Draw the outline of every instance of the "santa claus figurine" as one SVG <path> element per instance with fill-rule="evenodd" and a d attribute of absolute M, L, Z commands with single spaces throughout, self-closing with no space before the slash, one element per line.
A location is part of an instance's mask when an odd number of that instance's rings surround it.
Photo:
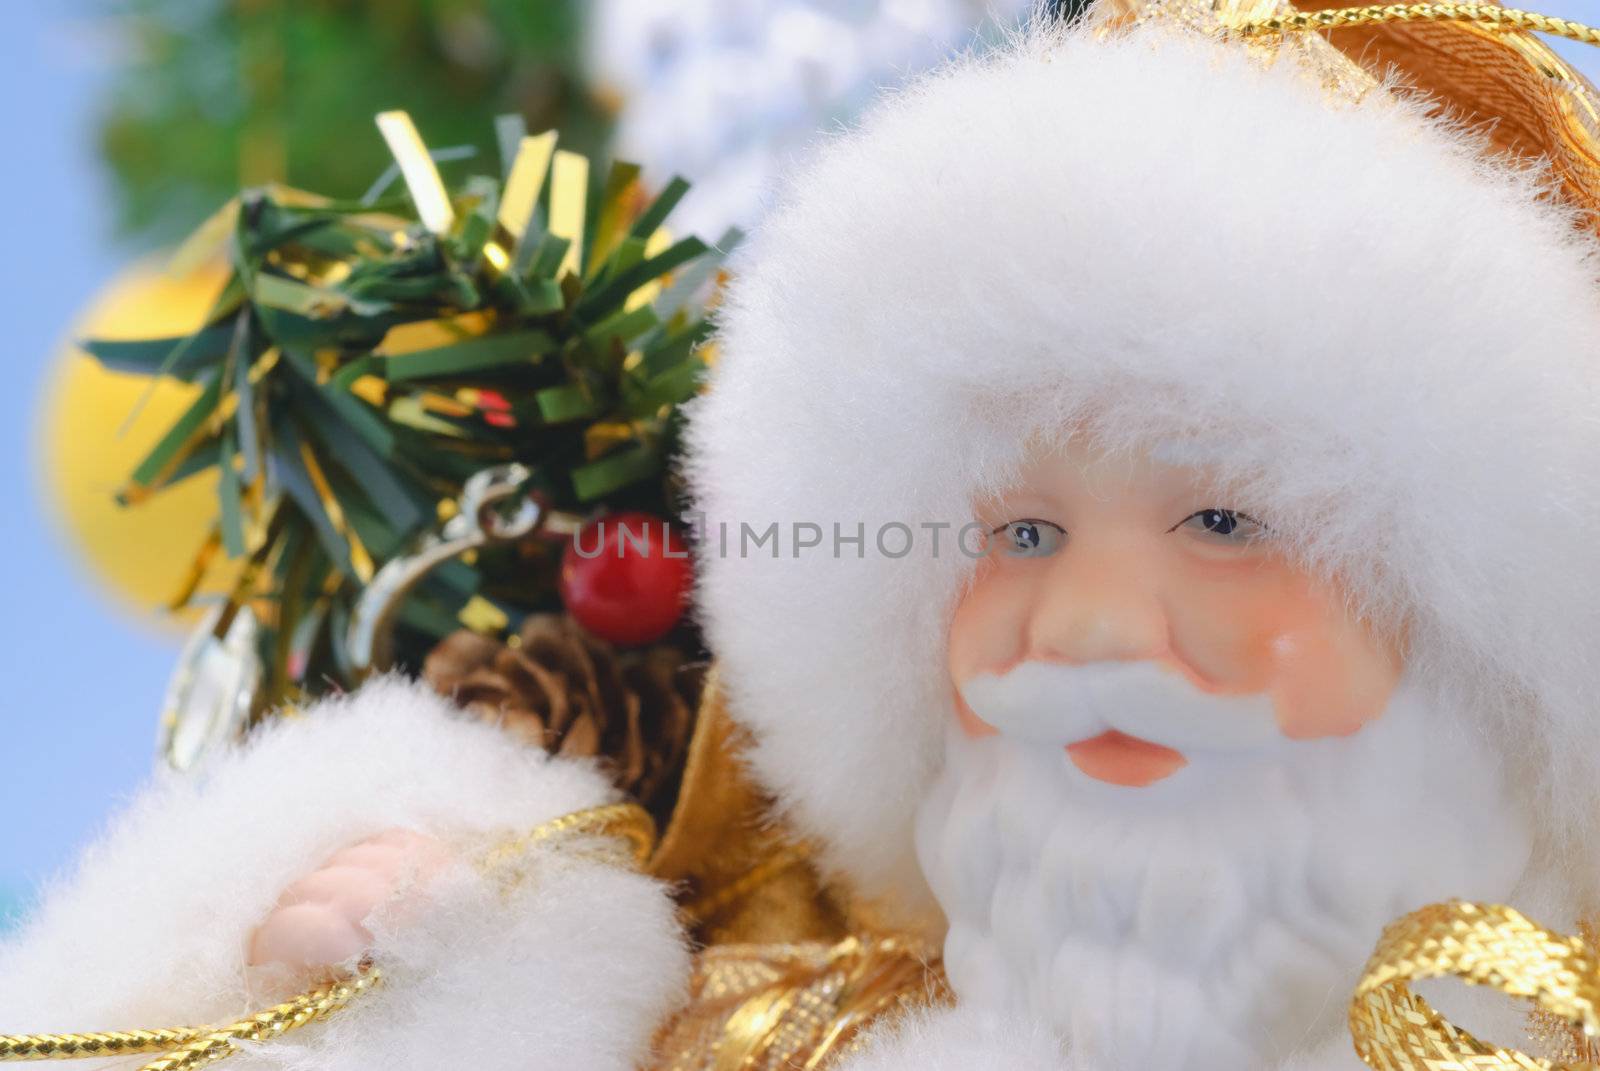
<path fill-rule="evenodd" d="M 1545 1003 L 1582 1027 L 1597 980 L 1585 944 L 1565 939 L 1600 902 L 1592 844 L 1600 810 L 1600 244 L 1600 100 L 1525 28 L 1582 29 L 1451 4 L 1298 19 L 1269 2 L 1106 4 L 1088 23 L 949 66 L 889 99 L 797 173 L 736 270 L 709 390 L 692 408 L 688 470 L 700 509 L 698 610 L 717 660 L 716 733 L 683 774 L 703 804 L 638 873 L 614 839 L 627 823 L 594 769 L 514 748 L 492 727 L 463 723 L 417 686 L 389 680 L 274 725 L 198 781 L 160 782 L 134 803 L 0 957 L 0 1027 L 45 1031 L 231 1019 L 324 980 L 381 971 L 383 980 L 322 1023 L 230 1053 L 236 1066 L 333 1069 L 983 1068 L 1127 1071 L 1359 1068 L 1347 1026 L 1352 992 L 1390 996 L 1358 1007 L 1358 1050 L 1383 1067 L 1528 1066 L 1450 1026 L 1395 979 L 1450 970 Z M 1525 1007 L 1489 989 L 1438 994 L 1452 1020 L 1505 1046 L 1530 1048 Z M 660 859 L 742 852 L 737 879 L 686 909 L 685 873 Z M 776 805 L 758 822 L 725 745 L 748 739 L 737 758 Z M 816 897 L 782 891 L 797 865 L 816 869 Z M 710 938 L 704 922 L 734 905 L 744 921 Z M 747 846 L 786 828 L 787 848 L 756 858 Z"/>

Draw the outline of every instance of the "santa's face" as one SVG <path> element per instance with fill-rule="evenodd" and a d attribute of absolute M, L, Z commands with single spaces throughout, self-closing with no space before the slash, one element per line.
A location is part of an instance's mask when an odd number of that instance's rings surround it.
<path fill-rule="evenodd" d="M 1152 784 L 1211 754 L 1271 747 L 1280 740 L 1309 740 L 1353 734 L 1383 711 L 1400 675 L 1398 646 L 1353 617 L 1336 587 L 1312 579 L 1275 547 L 1269 516 L 1250 505 L 1221 499 L 1209 474 L 1142 456 L 1111 458 L 1077 442 L 1065 449 L 1037 452 L 1012 491 L 979 506 L 991 545 L 951 623 L 949 662 L 962 728 L 975 737 L 998 731 L 1063 745 L 1076 768 L 1091 778 L 1133 788 Z"/>
<path fill-rule="evenodd" d="M 980 506 L 994 544 L 955 613 L 948 642 L 955 715 L 949 717 L 944 770 L 917 811 L 917 856 L 949 922 L 944 961 L 960 1000 L 1020 1009 L 1049 1023 L 1067 1039 L 1077 1068 L 1184 1071 L 1261 1066 L 1339 1030 L 1345 1001 L 1383 925 L 1409 910 L 1448 897 L 1504 901 L 1526 868 L 1533 836 L 1491 740 L 1464 723 L 1456 706 L 1404 673 L 1400 641 L 1353 616 L 1336 586 L 1312 579 L 1276 544 L 1270 512 L 1228 498 L 1212 475 L 1144 456 L 1112 458 L 1080 447 L 1038 454 L 1012 492 Z M 1424 849 L 1408 816 L 1428 815 Z"/>

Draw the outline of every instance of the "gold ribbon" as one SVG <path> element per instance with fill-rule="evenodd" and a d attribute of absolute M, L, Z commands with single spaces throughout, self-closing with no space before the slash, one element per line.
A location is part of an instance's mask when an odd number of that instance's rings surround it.
<path fill-rule="evenodd" d="M 1452 22 L 1476 25 L 1496 30 L 1537 32 L 1562 37 L 1590 45 L 1600 45 L 1600 29 L 1563 18 L 1484 3 L 1427 2 L 1419 3 L 1369 5 L 1364 7 L 1323 9 L 1315 11 L 1278 14 L 1246 20 L 1234 28 L 1245 36 L 1291 32 L 1308 32 L 1403 22 Z"/>
<path fill-rule="evenodd" d="M 1600 1038 L 1600 964 L 1592 947 L 1581 937 L 1565 936 L 1542 928 L 1510 907 L 1454 901 L 1425 907 L 1387 926 L 1358 986 L 1350 1008 L 1349 1025 L 1356 1052 L 1368 1066 L 1380 1071 L 1549 1071 L 1595 1067 L 1588 1063 L 1557 1063 L 1484 1042 L 1450 1023 L 1410 988 L 1411 981 L 1449 976 L 1533 1001 L 1541 1013 L 1584 1039 Z"/>

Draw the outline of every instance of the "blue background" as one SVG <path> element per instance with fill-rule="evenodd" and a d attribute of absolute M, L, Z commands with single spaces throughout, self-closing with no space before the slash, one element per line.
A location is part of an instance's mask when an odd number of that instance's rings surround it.
<path fill-rule="evenodd" d="M 35 419 L 48 367 L 76 313 L 133 255 L 110 241 L 106 187 L 93 151 L 93 124 L 104 72 L 116 61 L 116 42 L 106 26 L 64 4 L 30 3 L 9 5 L 0 66 L 0 241 L 0 325 L 6 373 L 0 393 L 0 664 L 6 689 L 0 704 L 0 929 L 6 911 L 26 901 L 27 890 L 60 866 L 138 784 L 151 764 L 156 711 L 177 646 L 120 616 L 77 568 L 44 510 Z M 1538 0 L 1529 7 L 1578 19 L 1600 17 L 1593 0 Z M 1600 76 L 1600 50 L 1556 44 L 1593 77 Z"/>
<path fill-rule="evenodd" d="M 93 125 L 104 73 L 116 59 L 116 43 L 100 22 L 73 13 L 74 4 L 9 4 L 0 67 L 0 224 L 6 268 L 0 271 L 0 325 L 6 374 L 0 394 L 0 666 L 4 672 L 4 698 L 0 702 L 0 901 L 20 899 L 34 882 L 59 867 L 149 769 L 153 748 L 153 726 L 168 670 L 175 657 L 174 642 L 141 629 L 119 614 L 79 569 L 46 513 L 39 472 L 37 414 L 50 363 L 78 312 L 132 255 L 111 243 L 108 189 L 95 155 Z"/>

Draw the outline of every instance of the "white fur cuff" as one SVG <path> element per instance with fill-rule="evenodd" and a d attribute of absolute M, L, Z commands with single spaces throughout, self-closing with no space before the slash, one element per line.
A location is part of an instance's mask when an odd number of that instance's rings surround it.
<path fill-rule="evenodd" d="M 285 887 L 343 847 L 392 827 L 415 829 L 459 846 L 475 845 L 608 800 L 613 794 L 598 771 L 514 744 L 499 729 L 454 718 L 447 703 L 418 685 L 390 679 L 271 726 L 197 779 L 160 775 L 84 854 L 75 872 L 49 891 L 27 926 L 0 950 L 0 1032 L 126 1029 L 233 1020 L 260 1004 L 244 968 L 247 939 Z M 644 1054 L 651 1033 L 682 991 L 689 963 L 666 890 L 644 877 L 571 853 L 536 856 L 527 881 L 507 891 L 465 860 L 430 883 L 421 911 L 405 924 L 370 923 L 387 983 L 333 1020 L 239 1058 L 239 1066 L 390 1069 L 454 1067 L 623 1071 Z"/>
<path fill-rule="evenodd" d="M 1058 1040 L 1038 1023 L 967 1006 L 911 1015 L 870 1038 L 865 1053 L 845 1063 L 840 1071 L 1065 1071 L 1070 1065 Z"/>

